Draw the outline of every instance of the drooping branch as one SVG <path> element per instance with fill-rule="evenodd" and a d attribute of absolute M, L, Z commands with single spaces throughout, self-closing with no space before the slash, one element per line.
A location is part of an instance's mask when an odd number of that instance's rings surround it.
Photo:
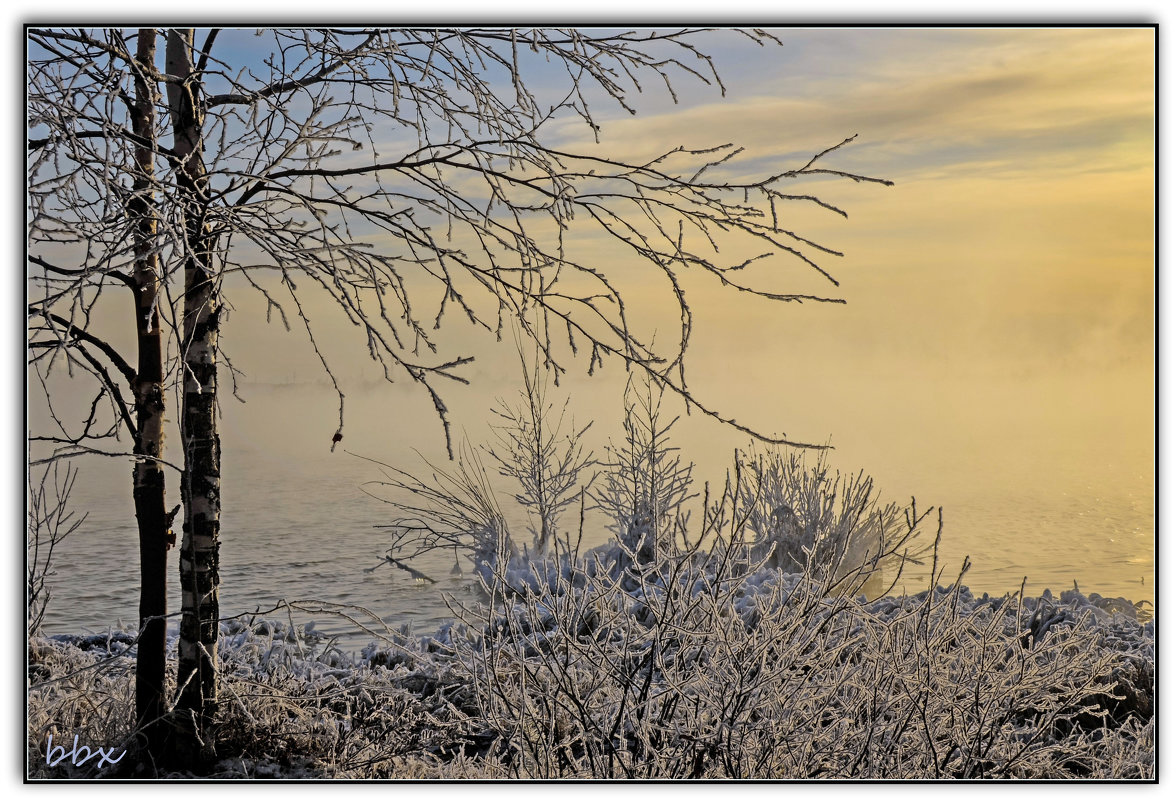
<path fill-rule="evenodd" d="M 57 266 L 37 256 L 28 255 L 28 261 L 37 265 L 52 273 L 61 275 L 85 277 L 97 273 L 102 276 L 108 276 L 118 280 L 134 290 L 136 286 L 132 276 L 115 269 L 97 271 L 87 268 L 65 268 Z"/>
<path fill-rule="evenodd" d="M 29 460 L 29 467 L 52 463 L 60 460 L 74 458 L 80 455 L 95 455 L 121 459 L 128 459 L 134 461 L 147 460 L 170 468 L 180 475 L 184 472 L 182 467 L 170 461 L 157 457 L 146 456 L 132 452 L 125 452 L 109 451 L 78 444 L 57 449 L 50 456 Z"/>
<path fill-rule="evenodd" d="M 364 41 L 336 59 L 323 65 L 311 74 L 300 78 L 279 81 L 248 93 L 234 93 L 214 95 L 207 99 L 206 106 L 211 109 L 221 105 L 248 105 L 273 96 L 311 87 L 324 81 L 332 74 L 338 71 L 351 61 L 365 53 L 370 44 L 381 36 L 377 31 L 368 34 Z M 210 36 L 201 55 L 199 70 L 204 71 L 208 56 L 208 50 L 215 35 L 214 31 Z"/>
<path fill-rule="evenodd" d="M 609 159 L 582 158 L 597 167 L 610 166 L 613 172 L 598 174 L 591 166 L 556 168 L 579 157 L 515 139 L 507 142 L 536 165 L 551 165 L 544 178 L 489 168 L 477 148 L 462 153 L 455 145 L 415 152 L 399 160 L 332 169 L 302 168 L 274 171 L 252 184 L 253 208 L 279 198 L 288 198 L 287 210 L 309 209 L 319 221 L 327 209 L 354 215 L 394 233 L 408 246 L 434 255 L 427 270 L 446 286 L 441 302 L 458 301 L 472 320 L 490 328 L 462 299 L 445 264 L 458 265 L 502 302 L 512 303 L 516 315 L 530 303 L 592 342 L 594 353 L 617 354 L 629 362 L 660 373 L 665 384 L 667 369 L 681 368 L 691 327 L 691 314 L 675 265 L 699 267 L 717 278 L 723 287 L 775 301 L 844 303 L 843 299 L 812 294 L 777 292 L 736 280 L 734 276 L 763 255 L 728 266 L 684 247 L 681 225 L 688 221 L 717 250 L 709 228 L 725 233 L 736 230 L 767 242 L 775 251 L 794 255 L 836 286 L 836 280 L 813 259 L 777 235 L 777 231 L 801 245 L 837 257 L 840 253 L 780 227 L 774 217 L 741 201 L 730 204 L 719 197 L 723 193 L 759 192 L 771 202 L 789 197 L 769 186 L 770 180 L 739 184 L 679 177 L 657 165 L 672 155 L 690 152 L 678 149 L 642 165 L 629 165 Z M 529 234 L 520 213 L 526 210 L 549 211 L 561 228 L 581 208 L 609 235 L 661 270 L 669 282 L 682 314 L 682 335 L 676 353 L 666 361 L 641 346 L 625 320 L 623 300 L 602 272 L 557 250 L 549 250 Z M 391 285 L 396 282 L 390 263 L 342 238 L 342 230 L 318 223 L 322 237 L 314 246 L 332 254 L 328 262 L 308 255 L 301 231 L 271 227 L 250 234 L 257 241 L 264 237 L 275 253 L 282 252 L 282 269 L 327 270 L 331 280 L 322 284 L 330 292 L 353 266 L 366 276 L 383 275 Z M 521 203 L 498 190 L 498 202 L 509 217 L 487 215 L 446 181 L 424 175 L 424 168 L 443 167 L 464 171 L 490 185 L 516 186 L 542 197 L 547 206 Z M 465 226 L 482 240 L 484 263 L 456 249 L 441 248 L 415 216 L 389 202 L 410 199 Z M 560 292 L 553 281 L 544 281 L 538 291 L 527 278 L 537 272 L 527 264 L 544 264 L 577 272 L 604 287 L 613 311 L 608 313 L 597 301 L 597 295 Z M 385 191 L 363 196 L 351 195 L 329 183 L 334 179 L 367 175 L 379 178 L 382 172 L 408 176 L 429 190 L 432 196 Z M 589 331 L 580 315 L 560 304 L 579 305 L 618 339 L 615 346 Z M 643 209 L 657 243 L 623 212 L 608 205 L 615 200 Z M 515 252 L 521 262 L 517 269 L 498 264 L 491 245 Z M 756 433 L 691 398 L 691 406 L 746 433 Z M 799 177 L 812 171 L 811 159 L 805 166 L 776 175 L 770 181 Z M 678 237 L 672 237 L 658 211 L 680 218 Z M 319 179 L 326 191 L 316 194 L 298 181 Z M 630 185 L 632 192 L 603 191 L 609 183 Z M 340 302 L 364 316 L 350 296 L 338 295 Z M 575 186 L 576 182 L 600 184 L 598 192 Z M 684 379 L 673 382 L 675 392 L 686 390 Z M 800 444 L 786 439 L 763 437 L 774 442 Z M 478 148 L 501 143 L 478 140 Z M 381 277 L 369 283 L 379 287 Z"/>
<path fill-rule="evenodd" d="M 75 325 L 68 319 L 44 309 L 33 307 L 29 307 L 30 313 L 37 314 L 65 329 L 64 336 L 69 337 L 86 342 L 95 346 L 106 356 L 129 383 L 133 384 L 136 374 L 134 370 L 112 345 Z M 57 330 L 50 327 L 49 330 Z"/>
<path fill-rule="evenodd" d="M 116 405 L 121 419 L 131 437 L 137 438 L 138 430 L 127 404 L 123 397 L 118 386 L 112 379 L 105 366 L 82 344 L 83 340 L 79 338 L 67 344 L 77 350 L 90 365 L 98 376 L 101 383 Z M 34 341 L 27 344 L 30 349 L 45 349 L 62 347 L 62 342 L 51 340 L 49 341 Z M 79 437 L 70 439 L 71 444 L 76 444 L 87 436 L 94 416 L 94 406 L 86 420 L 85 433 Z"/>

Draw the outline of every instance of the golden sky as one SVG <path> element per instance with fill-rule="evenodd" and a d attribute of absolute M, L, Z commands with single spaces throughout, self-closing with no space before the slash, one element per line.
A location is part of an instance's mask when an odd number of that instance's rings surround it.
<path fill-rule="evenodd" d="M 746 419 L 745 400 L 776 388 L 760 365 L 776 365 L 776 374 L 814 377 L 834 366 L 848 393 L 868 393 L 867 382 L 904 373 L 933 398 L 947 394 L 939 383 L 1016 379 L 1085 381 L 1081 392 L 1054 386 L 1021 411 L 1043 419 L 1074 403 L 1126 403 L 1132 419 L 1151 418 L 1154 375 L 1154 32 L 1150 29 L 926 29 L 778 29 L 781 46 L 757 47 L 731 32 L 718 32 L 702 44 L 714 54 L 727 94 L 685 79 L 677 81 L 677 106 L 654 84 L 635 101 L 639 114 L 598 103 L 601 143 L 593 146 L 582 124 L 570 119 L 552 128 L 550 142 L 639 161 L 673 148 L 734 142 L 747 150 L 730 168 L 733 174 L 760 175 L 803 164 L 814 153 L 856 133 L 857 141 L 828 157 L 828 165 L 894 181 L 892 188 L 844 181 L 800 185 L 848 211 L 848 219 L 798 205 L 786 220 L 795 230 L 846 254 L 818 259 L 841 283 L 837 288 L 785 255 L 751 273 L 785 291 L 814 291 L 846 298 L 847 306 L 776 304 L 719 291 L 712 280 L 688 277 L 684 283 L 697 318 L 690 365 L 695 390 L 715 404 L 733 402 L 745 423 L 812 441 L 836 432 L 837 421 Z M 314 354 L 273 327 L 257 341 L 266 343 L 257 359 L 238 342 L 237 364 L 256 380 L 284 379 L 297 363 L 313 374 Z M 672 331 L 666 283 L 646 266 L 628 262 L 620 273 L 647 307 L 649 330 Z M 447 340 L 453 354 L 477 353 L 484 358 L 471 375 L 501 373 L 494 360 L 511 356 L 452 318 Z M 338 331 L 337 356 L 362 371 L 363 346 L 344 323 L 333 329 L 322 314 L 326 332 Z M 570 234 L 573 243 L 605 262 L 614 255 L 586 225 Z M 230 323 L 256 330 L 247 297 L 233 296 L 241 310 Z M 707 377 L 720 374 L 756 376 L 752 386 Z"/>
<path fill-rule="evenodd" d="M 789 222 L 799 232 L 846 254 L 844 258 L 822 257 L 821 262 L 842 284 L 837 291 L 807 269 L 780 256 L 760 273 L 787 290 L 831 292 L 849 300 L 848 308 L 763 307 L 701 281 L 690 287 L 698 311 L 717 325 L 761 316 L 778 322 L 784 335 L 938 365 L 945 360 L 1001 369 L 1042 357 L 1052 364 L 1152 363 L 1154 255 L 1154 35 L 1151 29 L 788 29 L 777 31 L 783 46 L 756 47 L 732 33 L 718 33 L 707 43 L 727 87 L 726 96 L 684 78 L 676 84 L 680 104 L 670 104 L 660 86 L 647 86 L 635 116 L 603 103 L 597 106 L 602 143 L 593 146 L 579 121 L 567 119 L 549 131 L 550 142 L 639 161 L 679 145 L 701 146 L 732 142 L 747 149 L 731 173 L 752 176 L 802 164 L 814 153 L 855 133 L 858 140 L 829 158 L 829 165 L 895 181 L 892 188 L 843 182 L 804 186 L 847 210 L 849 219 L 796 207 Z M 602 244 L 586 225 L 570 237 L 588 249 Z M 661 298 L 667 286 L 650 276 L 651 297 Z M 712 349 L 698 336 L 699 358 Z"/>
<path fill-rule="evenodd" d="M 1016 350 L 1076 351 L 1122 348 L 1129 357 L 1151 342 L 1154 210 L 1154 43 L 1152 30 L 870 30 L 784 31 L 782 48 L 743 48 L 724 72 L 729 97 L 657 114 L 619 119 L 604 125 L 604 146 L 632 157 L 679 140 L 686 131 L 695 143 L 736 141 L 762 164 L 782 156 L 797 159 L 855 133 L 859 140 L 831 158 L 831 164 L 896 181 L 891 189 L 842 184 L 822 190 L 850 213 L 848 219 L 805 214 L 799 228 L 847 255 L 827 262 L 853 305 L 872 308 L 827 313 L 838 325 L 901 328 L 917 324 L 890 316 L 894 296 L 938 326 L 936 340 L 985 349 L 1016 338 Z M 730 314 L 741 316 L 741 299 L 733 298 Z"/>

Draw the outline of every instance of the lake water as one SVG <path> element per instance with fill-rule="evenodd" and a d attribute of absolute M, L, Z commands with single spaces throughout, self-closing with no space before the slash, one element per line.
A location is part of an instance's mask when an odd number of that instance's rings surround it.
<path fill-rule="evenodd" d="M 1089 419 L 1056 416 L 1052 429 L 1036 420 L 1019 427 L 1003 419 L 983 430 L 1004 432 L 1001 444 L 964 427 L 920 420 L 924 438 L 894 432 L 894 411 L 881 402 L 853 412 L 826 401 L 832 414 L 845 421 L 830 460 L 835 467 L 874 474 L 884 497 L 904 503 L 915 493 L 921 505 L 943 505 L 945 522 L 941 559 L 951 575 L 966 554 L 974 565 L 965 582 L 975 592 L 1015 592 L 1025 576 L 1029 591 L 1069 589 L 1076 580 L 1083 591 L 1150 601 L 1154 598 L 1155 499 L 1151 420 L 1136 421 L 1128 434 L 1108 426 L 1091 435 Z M 380 564 L 387 536 L 375 526 L 392 520 L 395 510 L 364 493 L 363 484 L 380 478 L 377 466 L 329 446 L 337 421 L 337 403 L 322 386 L 247 387 L 247 405 L 225 404 L 221 614 L 225 616 L 270 609 L 281 600 L 358 604 L 397 626 L 411 620 L 422 634 L 451 616 L 445 598 L 469 598 L 470 579 L 450 575 L 454 554 L 436 553 L 415 564 L 439 584 L 417 584 L 405 573 Z M 83 528 L 59 547 L 46 629 L 51 633 L 105 630 L 106 626 L 135 622 L 137 603 L 137 546 L 127 462 L 92 457 L 83 460 L 74 505 L 90 514 Z M 399 390 L 349 397 L 345 448 L 410 469 L 423 465 L 414 450 L 443 459 L 439 429 L 420 393 Z M 720 483 L 734 441 L 730 432 L 695 415 L 679 425 L 684 453 L 698 463 L 698 478 Z M 455 421 L 469 427 L 472 441 L 483 441 L 487 431 L 477 428 L 492 395 L 514 393 L 512 380 L 491 381 L 454 404 Z M 587 385 L 570 384 L 579 421 L 587 408 L 600 417 L 590 433 L 597 446 L 614 432 L 620 398 L 586 400 Z M 358 649 L 368 640 L 343 621 L 326 615 L 299 615 L 297 621 L 315 620 L 318 629 L 340 635 L 345 646 Z M 176 552 L 171 551 L 171 609 L 179 605 Z M 178 479 L 169 474 L 169 506 L 178 501 Z M 586 545 L 603 543 L 605 535 L 586 531 Z M 920 589 L 914 576 L 907 590 Z"/>

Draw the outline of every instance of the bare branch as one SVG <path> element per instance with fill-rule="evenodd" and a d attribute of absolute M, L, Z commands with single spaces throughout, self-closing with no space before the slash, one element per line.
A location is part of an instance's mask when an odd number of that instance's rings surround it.
<path fill-rule="evenodd" d="M 94 275 L 96 271 L 86 268 L 65 268 L 54 265 L 39 257 L 28 255 L 28 261 L 42 267 L 47 271 L 57 274 L 71 276 L 89 276 Z M 101 276 L 110 276 L 122 282 L 133 290 L 137 289 L 134 279 L 129 275 L 117 270 L 105 270 L 97 274 Z"/>

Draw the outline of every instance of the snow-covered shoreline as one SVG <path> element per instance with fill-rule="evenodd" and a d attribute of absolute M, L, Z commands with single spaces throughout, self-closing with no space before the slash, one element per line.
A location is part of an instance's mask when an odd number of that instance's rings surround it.
<path fill-rule="evenodd" d="M 694 603 L 677 608 L 672 626 L 655 617 L 673 601 L 647 585 L 612 598 L 627 603 L 623 617 L 601 597 L 591 626 L 579 615 L 581 599 L 523 594 L 498 615 L 483 606 L 425 636 L 404 628 L 374 639 L 359 653 L 343 651 L 314 629 L 276 620 L 230 621 L 221 625 L 222 714 L 235 735 L 221 745 L 222 760 L 200 775 L 298 778 L 579 777 L 884 777 L 1090 776 L 1145 779 L 1154 774 L 1154 621 L 1140 622 L 1134 604 L 1074 590 L 1032 598 L 975 596 L 963 585 L 871 601 L 808 596 L 803 576 L 762 569 L 700 618 L 692 617 L 714 586 L 703 583 Z M 35 637 L 29 647 L 29 762 L 31 776 L 66 775 L 44 766 L 46 736 L 126 748 L 133 702 L 133 631 L 104 635 Z M 77 693 L 98 693 L 109 699 L 106 718 L 67 724 L 85 705 Z M 639 699 L 666 720 L 662 726 L 646 718 L 605 715 Z M 915 728 L 901 721 L 917 708 L 929 718 Z M 748 710 L 722 716 L 731 700 L 753 703 Z M 738 752 L 725 752 L 712 737 L 734 738 Z M 877 697 L 877 683 L 897 675 L 885 699 Z M 780 600 L 801 598 L 800 618 Z M 681 699 L 673 707 L 657 702 L 676 693 Z M 1040 751 L 1032 765 L 1019 754 Z M 592 728 L 607 721 L 614 734 Z M 701 619 L 710 630 L 691 630 Z"/>

